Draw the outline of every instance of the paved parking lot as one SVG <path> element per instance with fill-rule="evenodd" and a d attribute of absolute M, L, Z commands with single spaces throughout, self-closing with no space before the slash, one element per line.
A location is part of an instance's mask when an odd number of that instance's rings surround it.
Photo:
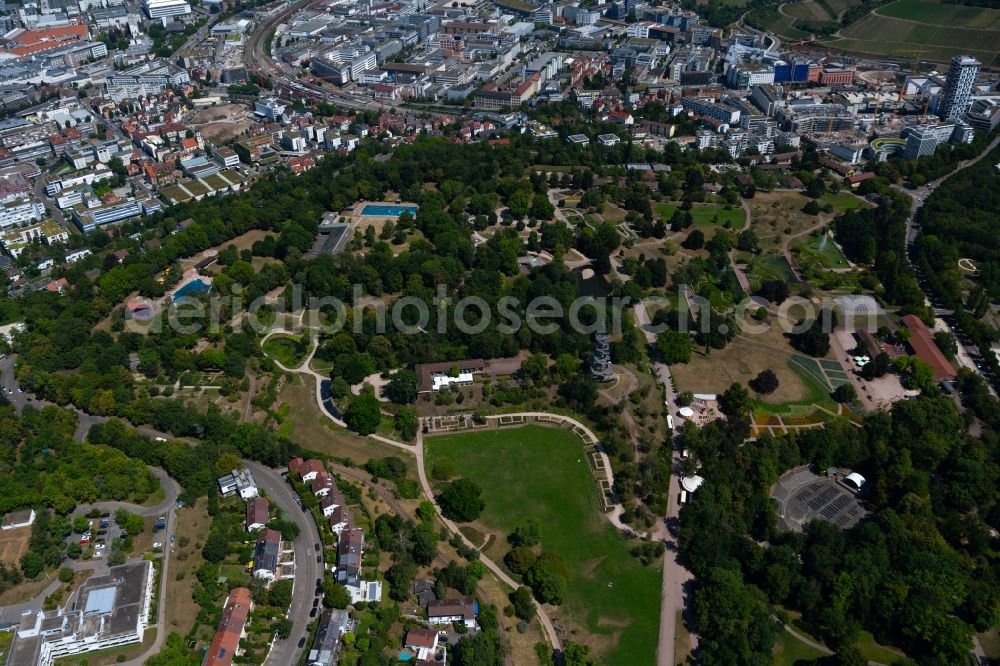
<path fill-rule="evenodd" d="M 824 520 L 843 530 L 851 528 L 867 515 L 867 512 L 853 493 L 838 482 L 838 478 L 819 477 L 807 468 L 799 468 L 786 474 L 772 489 L 772 495 L 778 503 L 779 524 L 785 529 L 802 532 L 805 524 L 815 519 Z"/>

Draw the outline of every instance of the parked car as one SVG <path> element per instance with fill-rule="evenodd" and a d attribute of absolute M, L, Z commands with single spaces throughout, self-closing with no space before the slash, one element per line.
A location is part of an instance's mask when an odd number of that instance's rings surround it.
<path fill-rule="evenodd" d="M 301 637 L 298 643 L 298 648 L 303 648 L 305 644 L 306 640 L 306 637 Z"/>

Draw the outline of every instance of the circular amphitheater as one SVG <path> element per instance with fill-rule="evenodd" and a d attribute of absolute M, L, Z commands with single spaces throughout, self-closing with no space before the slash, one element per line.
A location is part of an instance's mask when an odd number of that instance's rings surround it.
<path fill-rule="evenodd" d="M 771 495 L 778 505 L 779 524 L 783 529 L 801 532 L 807 523 L 813 520 L 823 520 L 843 530 L 850 529 L 866 516 L 868 512 L 864 509 L 853 490 L 842 484 L 840 475 L 822 477 L 815 474 L 807 467 L 800 467 L 790 471 L 781 477 L 772 489 Z"/>

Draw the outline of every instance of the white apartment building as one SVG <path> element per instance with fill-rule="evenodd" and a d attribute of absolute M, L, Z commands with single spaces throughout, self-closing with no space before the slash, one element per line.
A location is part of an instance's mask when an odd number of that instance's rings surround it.
<path fill-rule="evenodd" d="M 6 230 L 24 224 L 41 220 L 45 214 L 45 209 L 43 204 L 31 200 L 25 197 L 18 197 L 0 205 L 0 229 Z"/>
<path fill-rule="evenodd" d="M 149 621 L 149 613 L 153 592 L 154 572 L 152 562 L 141 560 L 132 563 L 111 567 L 106 575 L 90 577 L 80 588 L 75 599 L 66 609 L 53 611 L 29 611 L 22 615 L 6 662 L 7 666 L 50 666 L 59 658 L 141 642 Z"/>
<path fill-rule="evenodd" d="M 970 109 L 972 102 L 972 91 L 979 73 L 981 64 L 977 59 L 969 56 L 956 56 L 951 61 L 946 82 L 938 108 L 938 115 L 943 119 L 958 119 Z"/>
<path fill-rule="evenodd" d="M 150 19 L 155 19 L 167 17 L 186 15 L 192 12 L 191 6 L 184 0 L 142 0 L 142 8 Z"/>

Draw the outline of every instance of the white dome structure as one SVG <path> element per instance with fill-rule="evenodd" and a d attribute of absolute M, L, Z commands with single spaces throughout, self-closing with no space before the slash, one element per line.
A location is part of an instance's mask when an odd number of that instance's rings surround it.
<path fill-rule="evenodd" d="M 844 477 L 844 481 L 849 487 L 859 491 L 866 482 L 866 480 L 863 476 L 856 472 L 851 472 Z"/>
<path fill-rule="evenodd" d="M 703 477 L 696 475 L 694 476 L 681 478 L 681 487 L 689 493 L 693 493 L 701 486 L 704 481 Z"/>

